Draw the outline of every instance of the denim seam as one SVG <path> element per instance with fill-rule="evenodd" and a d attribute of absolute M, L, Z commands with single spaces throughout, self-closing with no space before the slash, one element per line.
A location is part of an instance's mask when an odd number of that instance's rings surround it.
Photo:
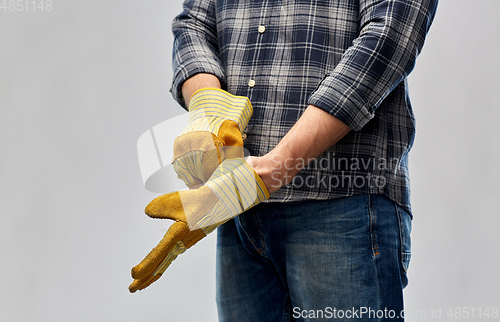
<path fill-rule="evenodd" d="M 254 240 L 251 240 L 252 243 L 257 252 L 262 255 L 265 251 L 266 247 L 266 240 L 265 236 L 263 232 L 262 226 L 256 214 L 256 212 L 253 212 L 252 214 L 256 223 L 258 227 L 258 231 L 261 239 L 262 245 L 262 247 L 261 248 L 257 248 L 255 242 L 254 244 Z"/>
<path fill-rule="evenodd" d="M 237 219 L 239 222 L 240 226 L 245 234 L 246 238 L 254 245 L 253 240 L 249 234 L 248 233 L 246 228 L 245 230 L 245 225 L 243 223 L 243 219 L 242 221 L 243 215 L 241 215 L 237 217 Z"/>
<path fill-rule="evenodd" d="M 374 200 L 373 196 L 370 194 L 369 193 L 368 197 L 369 221 L 370 225 L 369 224 L 372 253 L 374 258 L 380 254 L 378 248 L 376 232 L 376 216 L 375 211 Z"/>
<path fill-rule="evenodd" d="M 399 209 L 395 203 L 394 207 L 395 206 L 396 213 L 398 217 L 399 230 L 401 249 L 401 253 L 403 256 L 406 251 L 405 249 L 406 243 L 406 238 L 403 229 L 403 225 L 402 216 Z"/>
<path fill-rule="evenodd" d="M 256 252 L 260 255 L 264 257 L 263 254 L 265 252 L 266 246 L 266 242 L 265 237 L 263 233 L 261 224 L 259 220 L 257 218 L 255 211 L 253 211 L 250 213 L 256 223 L 258 227 L 258 233 L 261 239 L 262 243 L 262 247 L 258 249 L 255 239 L 253 238 L 252 237 L 248 231 L 248 224 L 247 226 L 246 221 L 241 215 L 237 217 L 237 218 L 244 233 L 246 237 Z"/>
<path fill-rule="evenodd" d="M 284 299 L 284 318 L 284 322 L 286 322 L 290 321 L 290 317 L 291 303 L 289 300 L 289 296 L 286 292 Z"/>

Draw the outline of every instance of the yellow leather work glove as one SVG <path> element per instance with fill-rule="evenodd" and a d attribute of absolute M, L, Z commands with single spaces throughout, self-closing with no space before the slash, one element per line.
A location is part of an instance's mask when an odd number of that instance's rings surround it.
<path fill-rule="evenodd" d="M 138 290 L 142 290 L 158 279 L 164 272 L 175 258 L 227 221 L 270 197 L 265 185 L 251 166 L 242 157 L 222 162 L 203 186 L 197 189 L 174 192 L 155 198 L 146 208 L 145 213 L 153 218 L 170 219 L 175 221 L 168 230 L 158 245 L 136 266 L 132 270 L 133 283 L 129 287 L 129 291 L 133 293 Z"/>
<path fill-rule="evenodd" d="M 223 90 L 215 88 L 204 88 L 197 91 L 192 95 L 189 106 L 189 122 L 187 128 L 174 140 L 174 148 L 173 165 L 178 177 L 184 181 L 189 188 L 198 186 L 207 181 L 219 164 L 226 159 L 244 157 L 242 133 L 246 127 L 253 111 L 249 98 L 234 96 Z"/>

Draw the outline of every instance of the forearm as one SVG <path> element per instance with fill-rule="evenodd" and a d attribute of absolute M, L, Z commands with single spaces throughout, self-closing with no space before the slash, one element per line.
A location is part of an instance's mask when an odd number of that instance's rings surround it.
<path fill-rule="evenodd" d="M 225 73 L 219 58 L 220 56 L 217 31 L 214 0 L 205 0 L 201 1 L 185 1 L 183 5 L 184 11 L 174 19 L 172 26 L 172 30 L 174 37 L 172 61 L 173 69 L 173 82 L 170 90 L 175 100 L 182 106 L 187 109 L 188 104 L 184 99 L 186 95 L 183 92 L 182 86 L 189 80 L 200 74 L 210 74 L 216 76 L 219 80 L 221 84 L 225 87 Z"/>
<path fill-rule="evenodd" d="M 204 73 L 200 73 L 195 75 L 184 82 L 182 86 L 182 95 L 187 107 L 189 105 L 190 99 L 193 93 L 200 89 L 209 87 L 214 88 L 222 88 L 219 80 L 216 76 L 209 74 Z"/>
<path fill-rule="evenodd" d="M 277 191 L 284 185 L 290 182 L 297 173 L 311 161 L 333 145 L 350 131 L 349 127 L 343 123 L 337 118 L 319 108 L 311 105 L 305 111 L 297 122 L 283 138 L 277 146 L 267 154 L 261 157 L 252 157 L 248 159 L 249 164 L 254 168 L 256 172 L 262 179 L 270 193 Z M 184 101 L 188 104 L 193 93 L 202 88 L 211 87 L 222 88 L 218 78 L 213 75 L 201 73 L 189 78 L 182 86 L 182 93 Z"/>
<path fill-rule="evenodd" d="M 368 0 L 360 2 L 360 34 L 352 43 L 351 47 L 344 52 L 341 60 L 332 71 L 328 73 L 308 99 L 308 104 L 316 106 L 337 117 L 355 131 L 361 130 L 363 126 L 373 118 L 376 110 L 384 100 L 410 73 L 414 68 L 417 56 L 421 51 L 436 10 L 438 0 L 407 0 L 403 1 L 393 0 Z"/>
<path fill-rule="evenodd" d="M 290 182 L 297 173 L 311 161 L 337 142 L 350 131 L 350 128 L 343 123 L 337 118 L 326 112 L 314 106 L 310 105 L 305 111 L 301 117 L 275 148 L 267 154 L 261 157 L 253 157 L 249 159 L 249 163 L 253 166 L 256 172 L 262 179 L 270 193 L 277 191 L 284 185 Z"/>

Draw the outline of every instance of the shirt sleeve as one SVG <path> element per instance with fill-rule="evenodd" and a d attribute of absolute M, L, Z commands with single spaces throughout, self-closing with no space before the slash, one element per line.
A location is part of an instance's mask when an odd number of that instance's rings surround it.
<path fill-rule="evenodd" d="M 174 37 L 173 54 L 173 79 L 172 86 L 170 90 L 175 100 L 185 108 L 187 108 L 183 99 L 181 90 L 184 82 L 189 78 L 199 73 L 207 73 L 215 75 L 219 79 L 224 89 L 226 83 L 224 71 L 219 60 L 215 8 L 214 0 L 186 0 L 183 5 L 183 12 L 175 18 L 172 24 L 172 29 Z"/>
<path fill-rule="evenodd" d="M 358 131 L 370 120 L 374 117 L 374 112 L 381 103 L 389 94 L 414 68 L 416 59 L 422 48 L 437 8 L 438 0 L 360 0 L 360 36 L 354 40 L 352 45 L 344 54 L 341 60 L 331 73 L 327 74 L 309 98 L 308 103 L 324 110 L 337 117 L 353 130 Z"/>

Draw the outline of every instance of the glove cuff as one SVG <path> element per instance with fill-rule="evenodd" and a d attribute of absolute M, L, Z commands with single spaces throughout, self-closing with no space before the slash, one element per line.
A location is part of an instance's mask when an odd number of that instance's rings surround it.
<path fill-rule="evenodd" d="M 237 158 L 224 161 L 214 172 L 205 185 L 209 187 L 229 212 L 232 217 L 236 216 L 265 200 L 270 197 L 268 190 L 262 180 L 246 160 L 242 158 Z"/>
<path fill-rule="evenodd" d="M 194 93 L 191 98 L 189 106 L 189 121 L 191 122 L 201 117 L 214 116 L 220 117 L 220 118 L 232 120 L 238 123 L 241 133 L 245 129 L 253 112 L 253 108 L 248 98 L 243 96 L 235 96 L 221 89 L 215 88 L 202 88 Z"/>

